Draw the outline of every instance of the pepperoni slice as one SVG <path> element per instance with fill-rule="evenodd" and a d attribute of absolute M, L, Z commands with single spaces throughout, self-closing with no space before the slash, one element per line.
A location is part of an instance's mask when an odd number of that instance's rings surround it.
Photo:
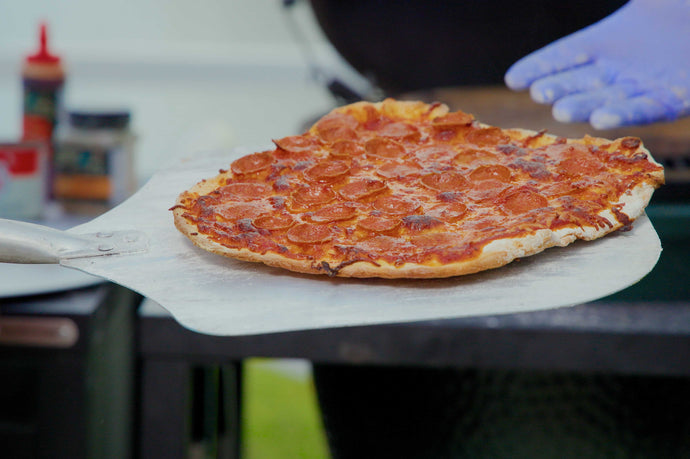
<path fill-rule="evenodd" d="M 375 200 L 373 204 L 374 209 L 378 210 L 384 213 L 392 215 L 397 215 L 410 214 L 417 210 L 420 206 L 419 203 L 394 196 L 384 196 Z"/>
<path fill-rule="evenodd" d="M 383 181 L 365 178 L 365 179 L 357 180 L 349 183 L 341 188 L 338 191 L 341 196 L 347 200 L 356 201 L 371 196 L 387 189 L 386 185 Z"/>
<path fill-rule="evenodd" d="M 582 195 L 586 190 L 586 184 L 584 187 L 582 182 L 570 180 L 558 180 L 560 181 L 555 181 L 543 187 L 541 191 L 544 194 L 550 197 L 556 198 L 564 196 L 569 196 L 573 197 Z"/>
<path fill-rule="evenodd" d="M 418 140 L 421 136 L 419 131 L 415 126 L 402 122 L 394 122 L 385 125 L 377 129 L 377 134 L 383 137 L 394 138 L 392 139 L 413 141 Z"/>
<path fill-rule="evenodd" d="M 449 145 L 433 145 L 419 149 L 414 152 L 414 156 L 423 164 L 437 162 L 449 163 L 457 154 Z"/>
<path fill-rule="evenodd" d="M 383 159 L 397 159 L 405 157 L 405 148 L 398 142 L 390 139 L 382 138 L 374 138 L 367 141 L 365 145 L 365 150 L 367 155 L 373 157 Z"/>
<path fill-rule="evenodd" d="M 269 167 L 273 163 L 274 157 L 268 152 L 262 152 L 260 153 L 256 153 L 244 156 L 236 160 L 231 163 L 231 170 L 237 174 L 249 174 L 263 170 Z"/>
<path fill-rule="evenodd" d="M 535 209 L 547 207 L 549 203 L 545 197 L 534 191 L 526 189 L 522 189 L 508 195 L 503 202 L 502 207 L 509 212 L 515 214 L 521 214 Z"/>
<path fill-rule="evenodd" d="M 510 169 L 502 165 L 485 165 L 477 168 L 470 174 L 470 179 L 474 181 L 495 180 L 506 183 L 510 182 L 511 178 L 511 173 Z"/>
<path fill-rule="evenodd" d="M 468 148 L 463 148 L 455 157 L 453 160 L 453 164 L 464 165 L 469 165 L 478 163 L 493 162 L 497 161 L 497 155 L 485 150 L 480 149 Z"/>
<path fill-rule="evenodd" d="M 443 225 L 443 222 L 436 218 L 432 216 L 426 215 L 410 215 L 402 218 L 402 224 L 407 228 L 412 231 L 421 231 L 437 227 Z"/>
<path fill-rule="evenodd" d="M 454 223 L 462 219 L 467 212 L 467 206 L 462 203 L 456 202 L 439 205 L 426 212 L 426 214 L 448 223 Z"/>
<path fill-rule="evenodd" d="M 220 188 L 219 191 L 224 199 L 227 199 L 239 201 L 247 201 L 258 200 L 270 195 L 272 193 L 272 189 L 267 185 L 256 183 L 244 183 L 240 182 L 238 183 L 232 183 Z"/>
<path fill-rule="evenodd" d="M 466 138 L 467 141 L 476 145 L 483 146 L 492 146 L 500 144 L 505 144 L 510 141 L 510 137 L 502 131 L 504 130 L 497 127 L 489 127 L 483 128 L 474 129 L 467 133 Z"/>
<path fill-rule="evenodd" d="M 354 141 L 350 140 L 339 140 L 332 144 L 330 150 L 330 154 L 336 157 L 348 158 L 364 154 L 364 148 L 358 143 Z"/>
<path fill-rule="evenodd" d="M 307 217 L 311 221 L 317 223 L 325 223 L 346 220 L 353 218 L 357 213 L 355 208 L 346 204 L 335 204 L 321 209 Z"/>
<path fill-rule="evenodd" d="M 409 163 L 405 164 L 401 164 L 396 162 L 388 162 L 379 167 L 376 171 L 376 174 L 381 176 L 385 178 L 400 178 L 412 175 L 419 173 L 421 169 L 417 166 L 413 164 Z"/>
<path fill-rule="evenodd" d="M 287 238 L 292 242 L 300 244 L 314 244 L 327 242 L 333 238 L 333 234 L 330 227 L 326 225 L 318 225 L 307 223 L 303 223 L 291 227 L 287 232 Z"/>
<path fill-rule="evenodd" d="M 495 198 L 501 193 L 509 187 L 503 182 L 496 180 L 484 180 L 476 182 L 470 187 L 465 190 L 465 194 L 471 199 L 477 201 L 482 201 Z"/>
<path fill-rule="evenodd" d="M 327 162 L 319 163 L 306 170 L 304 173 L 305 178 L 312 181 L 323 182 L 329 182 L 342 177 L 349 172 L 350 166 L 346 163 L 342 161 L 329 161 Z"/>
<path fill-rule="evenodd" d="M 433 190 L 444 192 L 451 191 L 455 191 L 466 186 L 467 185 L 467 181 L 464 176 L 457 172 L 451 171 L 443 171 L 445 172 L 430 174 L 422 177 L 420 181 L 425 186 Z"/>
<path fill-rule="evenodd" d="M 456 141 L 464 136 L 466 132 L 472 129 L 471 126 L 457 125 L 440 125 L 438 126 L 433 126 L 433 139 L 439 142 L 452 142 Z"/>
<path fill-rule="evenodd" d="M 358 123 L 355 118 L 348 114 L 337 113 L 333 113 L 324 117 L 316 124 L 315 128 L 320 138 L 327 142 L 334 142 L 338 140 L 356 140 L 357 138 L 356 128 Z"/>
<path fill-rule="evenodd" d="M 358 136 L 354 129 L 343 126 L 336 126 L 326 130 L 319 131 L 319 134 L 322 139 L 328 142 L 332 142 L 338 140 L 344 139 L 349 140 L 356 140 Z"/>
<path fill-rule="evenodd" d="M 575 156 L 559 162 L 558 167 L 559 172 L 570 176 L 591 175 L 595 175 L 604 169 L 603 165 L 593 158 L 581 156 Z"/>
<path fill-rule="evenodd" d="M 315 147 L 320 146 L 318 139 L 308 136 L 302 135 L 300 136 L 290 136 L 272 141 L 281 149 L 293 153 L 301 153 L 313 151 Z"/>
<path fill-rule="evenodd" d="M 335 192 L 330 187 L 302 187 L 291 194 L 292 199 L 298 203 L 303 205 L 310 206 L 321 205 L 326 204 L 334 200 L 336 196 Z"/>
<path fill-rule="evenodd" d="M 275 214 L 269 213 L 267 214 L 263 214 L 255 218 L 252 223 L 256 228 L 274 231 L 287 229 L 293 225 L 295 221 L 289 214 Z"/>
<path fill-rule="evenodd" d="M 437 126 L 463 126 L 468 125 L 472 123 L 474 119 L 473 115 L 459 111 L 457 112 L 452 112 L 436 118 L 432 119 L 432 125 Z"/>
<path fill-rule="evenodd" d="M 357 225 L 362 228 L 368 231 L 376 232 L 380 233 L 392 231 L 400 225 L 400 220 L 382 217 L 373 216 L 369 216 L 358 221 Z"/>
<path fill-rule="evenodd" d="M 333 112 L 326 115 L 320 119 L 317 123 L 317 130 L 320 130 L 322 128 L 327 128 L 331 126 L 345 126 L 354 129 L 356 129 L 359 123 L 358 119 L 351 113 Z"/>
<path fill-rule="evenodd" d="M 253 218 L 259 215 L 265 211 L 262 207 L 256 204 L 252 203 L 231 202 L 212 206 L 212 213 L 227 221 L 235 221 L 244 218 Z"/>

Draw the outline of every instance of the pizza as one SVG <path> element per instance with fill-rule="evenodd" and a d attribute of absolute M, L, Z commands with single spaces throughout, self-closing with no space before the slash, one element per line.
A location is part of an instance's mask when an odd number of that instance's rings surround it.
<path fill-rule="evenodd" d="M 541 132 L 490 126 L 461 111 L 451 112 L 445 104 L 387 99 L 378 103 L 360 102 L 333 109 L 302 134 L 273 140 L 274 147 L 238 158 L 214 177 L 207 178 L 180 194 L 172 210 L 176 227 L 198 247 L 223 256 L 280 267 L 295 272 L 347 277 L 436 278 L 463 275 L 499 267 L 554 246 L 565 246 L 577 240 L 594 240 L 618 230 L 627 230 L 644 211 L 655 189 L 664 182 L 664 172 L 638 138 L 628 137 L 613 140 L 591 137 L 568 139 Z"/>

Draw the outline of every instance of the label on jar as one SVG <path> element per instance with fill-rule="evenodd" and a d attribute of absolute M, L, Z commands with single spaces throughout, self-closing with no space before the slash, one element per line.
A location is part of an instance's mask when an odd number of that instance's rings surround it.
<path fill-rule="evenodd" d="M 40 218 L 43 211 L 47 192 L 47 147 L 41 144 L 14 143 L 12 144 L 0 144 L 0 217 L 23 220 Z"/>
<path fill-rule="evenodd" d="M 60 104 L 62 89 L 62 80 L 48 81 L 25 79 L 24 83 L 23 106 L 23 140 L 41 140 L 50 141 L 57 121 L 57 115 Z"/>
<path fill-rule="evenodd" d="M 127 192 L 116 178 L 123 167 L 121 163 L 126 161 L 122 148 L 83 144 L 76 142 L 63 142 L 59 144 L 54 157 L 54 194 L 56 198 L 77 200 L 98 201 L 109 204 L 115 204 L 121 202 L 126 196 Z"/>

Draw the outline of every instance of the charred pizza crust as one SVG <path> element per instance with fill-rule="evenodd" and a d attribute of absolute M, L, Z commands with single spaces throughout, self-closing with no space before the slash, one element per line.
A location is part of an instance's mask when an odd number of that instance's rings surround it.
<path fill-rule="evenodd" d="M 480 123 L 470 115 L 460 112 L 451 113 L 445 105 L 388 100 L 378 103 L 362 102 L 338 108 L 321 119 L 305 134 L 276 141 L 276 152 L 287 158 L 294 156 L 290 178 L 297 177 L 299 189 L 334 186 L 331 180 L 310 180 L 308 168 L 298 163 L 318 149 L 321 163 L 340 163 L 344 156 L 335 154 L 333 144 L 340 142 L 355 142 L 347 148 L 361 147 L 359 138 L 364 125 L 367 147 L 378 139 L 407 148 L 407 160 L 372 154 L 374 166 L 357 164 L 361 175 L 390 184 L 390 195 L 409 195 L 411 188 L 393 186 L 396 176 L 375 176 L 391 163 L 396 167 L 413 166 L 418 169 L 412 176 L 419 190 L 430 191 L 417 183 L 430 167 L 440 174 L 462 173 L 463 178 L 486 166 L 488 161 L 451 161 L 450 165 L 422 163 L 418 148 L 429 147 L 429 132 L 435 132 L 444 143 L 451 134 L 455 136 L 451 144 L 454 151 L 467 152 L 467 146 L 488 156 L 500 155 L 501 162 L 512 167 L 511 181 L 520 174 L 519 190 L 506 196 L 527 195 L 517 205 L 528 209 L 518 217 L 505 215 L 506 225 L 522 225 L 520 231 L 496 230 L 498 235 L 478 244 L 461 227 L 450 225 L 412 227 L 414 235 L 385 232 L 366 233 L 367 239 L 358 246 L 358 241 L 341 242 L 334 240 L 264 246 L 248 243 L 243 235 L 258 232 L 271 239 L 271 233 L 282 234 L 295 225 L 311 225 L 319 206 L 285 210 L 285 199 L 291 200 L 289 193 L 279 193 L 275 170 L 272 178 L 262 169 L 255 171 L 245 165 L 223 170 L 215 177 L 201 181 L 180 195 L 172 209 L 175 226 L 197 246 L 210 252 L 246 261 L 259 262 L 297 272 L 347 277 L 430 278 L 458 276 L 500 267 L 516 259 L 536 254 L 550 247 L 567 245 L 579 239 L 593 240 L 630 225 L 643 213 L 654 191 L 664 180 L 663 170 L 638 139 L 625 138 L 612 141 L 600 138 L 564 139 L 544 133 L 520 129 L 500 129 Z M 231 217 L 208 210 L 219 204 L 206 205 L 205 201 L 222 202 L 222 189 L 235 183 L 269 183 L 272 187 L 268 199 L 283 196 L 263 211 L 295 218 L 291 225 L 273 230 L 257 230 L 256 212 L 250 206 L 248 218 Z M 556 196 L 568 206 L 569 196 L 547 195 L 549 203 L 541 207 L 531 201 L 543 198 L 544 173 L 526 152 L 545 158 L 556 153 L 565 172 L 549 172 L 548 189 L 556 189 L 562 184 L 579 182 L 577 192 L 602 202 L 591 214 L 567 220 L 566 211 L 555 212 L 551 205 Z M 601 175 L 601 171 L 587 152 L 608 152 L 606 157 L 625 181 L 624 185 L 601 184 L 599 180 L 586 176 L 589 169 Z M 487 209 L 502 208 L 496 214 L 508 214 L 505 195 L 489 203 L 477 204 L 466 194 L 449 191 L 438 194 L 458 195 L 469 207 L 462 219 L 485 218 Z M 330 223 L 341 231 L 355 232 L 356 222 L 379 211 L 352 204 L 358 211 L 350 217 Z M 386 241 L 396 237 L 403 240 L 402 256 L 393 257 L 368 243 L 373 239 Z M 415 250 L 413 242 L 421 238 L 434 244 L 427 257 L 407 256 Z M 423 222 L 428 209 L 423 206 L 412 214 Z M 268 152 L 260 152 L 251 159 L 258 163 Z M 470 247 L 459 255 L 458 249 L 463 243 Z M 315 247 L 320 248 L 316 255 L 304 255 Z M 576 214 L 584 212 L 576 205 L 570 212 Z M 357 150 L 357 154 L 367 158 L 368 152 Z M 408 154 L 411 149 L 417 152 L 411 161 Z M 571 149 L 583 157 L 568 156 Z M 244 203 L 238 202 L 235 211 L 240 212 Z M 462 178 L 463 187 L 471 186 L 466 179 Z M 427 127 L 420 135 L 419 126 Z M 531 161 L 521 161 L 521 155 Z"/>

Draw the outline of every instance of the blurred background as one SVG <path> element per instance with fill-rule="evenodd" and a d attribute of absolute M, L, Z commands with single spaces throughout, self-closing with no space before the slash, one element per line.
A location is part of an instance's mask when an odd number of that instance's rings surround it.
<path fill-rule="evenodd" d="M 8 0 L 0 4 L 0 138 L 10 140 L 19 135 L 21 124 L 21 60 L 38 48 L 38 25 L 44 20 L 49 26 L 50 50 L 61 56 L 67 73 L 64 89 L 64 109 L 130 109 L 132 116 L 131 126 L 137 136 L 136 173 L 139 184 L 165 164 L 181 156 L 204 150 L 268 143 L 269 139 L 299 132 L 309 122 L 351 95 L 372 98 L 443 86 L 502 84 L 502 75 L 512 62 L 529 52 L 610 13 L 624 2 L 617 0 L 598 2 L 583 10 L 576 2 L 562 2 L 548 9 L 533 0 L 516 5 L 491 2 L 440 2 L 434 7 L 425 7 L 425 2 L 357 1 L 204 0 L 200 2 L 155 0 L 114 2 L 79 0 L 55 2 L 36 0 Z M 345 85 L 345 98 L 334 98 L 327 86 L 342 94 L 334 80 Z"/>
<path fill-rule="evenodd" d="M 136 133 L 136 175 L 140 183 L 161 167 L 182 156 L 205 150 L 224 149 L 238 145 L 266 144 L 270 139 L 298 132 L 309 119 L 331 108 L 334 100 L 312 74 L 305 50 L 323 67 L 332 68 L 342 63 L 323 36 L 307 3 L 288 10 L 277 0 L 205 0 L 200 2 L 157 0 L 112 2 L 79 0 L 55 2 L 36 0 L 8 0 L 0 5 L 0 139 L 11 140 L 21 136 L 21 59 L 38 49 L 38 26 L 43 21 L 47 22 L 51 52 L 61 56 L 67 73 L 64 89 L 65 109 L 129 109 L 132 115 L 131 127 Z M 299 28 L 299 40 L 295 36 L 293 23 Z"/>

